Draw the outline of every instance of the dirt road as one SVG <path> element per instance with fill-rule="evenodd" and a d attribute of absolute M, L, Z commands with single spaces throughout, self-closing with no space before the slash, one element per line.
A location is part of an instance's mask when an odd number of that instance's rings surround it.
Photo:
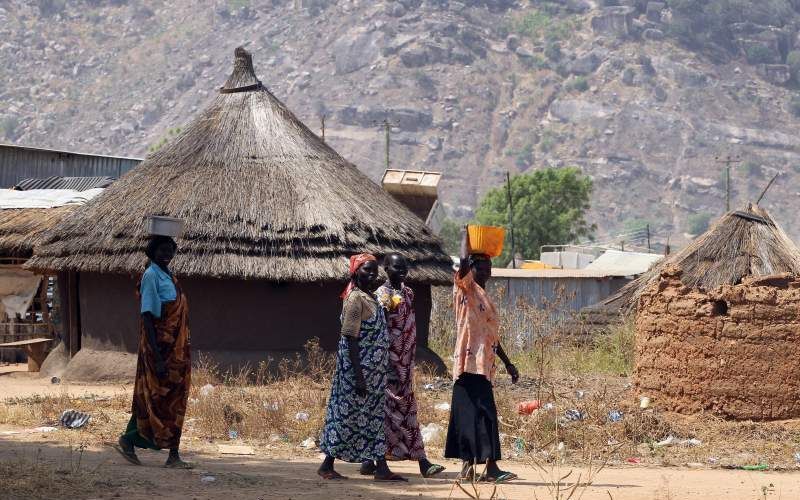
<path fill-rule="evenodd" d="M 31 432 L 31 427 L 10 422 L 0 426 L 0 497 L 7 499 L 37 498 L 30 491 L 38 491 L 49 499 L 117 498 L 150 500 L 154 497 L 169 499 L 249 499 L 351 499 L 469 498 L 466 494 L 453 486 L 459 464 L 431 457 L 449 468 L 440 478 L 428 480 L 420 478 L 415 465 L 410 463 L 392 463 L 394 469 L 410 478 L 408 484 L 378 484 L 357 474 L 357 465 L 339 464 L 338 469 L 351 479 L 340 482 L 325 482 L 316 476 L 317 459 L 313 453 L 286 445 L 254 443 L 255 455 L 243 456 L 221 455 L 217 444 L 195 437 L 187 438 L 183 444 L 184 458 L 197 464 L 193 471 L 174 471 L 161 468 L 166 453 L 141 451 L 143 467 L 130 466 L 108 446 L 92 445 L 81 452 L 76 450 L 82 442 L 100 442 L 88 439 L 78 431 Z M 580 498 L 609 500 L 658 499 L 754 500 L 767 499 L 800 499 L 800 472 L 757 472 L 671 467 L 651 467 L 631 465 L 603 469 Z M 128 393 L 129 387 L 102 385 L 55 385 L 14 368 L 0 368 L 0 399 L 32 396 L 36 394 L 111 395 Z M 520 480 L 498 488 L 496 498 L 517 499 L 554 498 L 548 487 L 549 479 L 521 461 L 504 461 L 502 465 L 520 475 Z M 563 483 L 572 485 L 580 472 L 585 479 L 585 471 L 575 470 Z M 489 498 L 492 488 L 483 485 L 480 498 Z M 551 474 L 564 476 L 569 468 Z M 30 477 L 40 477 L 38 486 Z M 110 431 L 103 439 L 114 438 Z"/>
<path fill-rule="evenodd" d="M 468 498 L 466 494 L 452 487 L 458 465 L 447 460 L 448 471 L 440 478 L 427 480 L 420 478 L 412 463 L 393 463 L 395 471 L 408 475 L 409 484 L 379 484 L 357 475 L 357 466 L 343 463 L 338 469 L 350 479 L 339 482 L 322 481 L 315 474 L 317 462 L 308 458 L 294 459 L 288 454 L 282 457 L 244 456 L 221 456 L 209 450 L 195 450 L 190 447 L 185 451 L 185 457 L 198 465 L 193 471 L 172 471 L 161 468 L 166 453 L 140 452 L 144 467 L 130 466 L 108 447 L 91 447 L 83 452 L 80 468 L 95 472 L 94 488 L 75 498 L 121 498 L 148 500 L 154 497 L 170 499 L 311 499 L 366 498 L 374 499 L 447 498 Z M 768 488 L 768 498 L 800 499 L 800 472 L 787 473 L 626 467 L 604 469 L 585 490 L 582 498 L 607 500 L 660 499 L 753 500 L 763 498 L 762 487 Z M 63 467 L 76 462 L 76 452 L 63 443 L 48 441 L 47 434 L 0 437 L 0 462 L 31 461 L 38 453 L 39 459 Z M 510 461 L 506 466 L 522 478 L 497 490 L 497 498 L 517 499 L 554 498 L 548 491 L 547 481 L 532 468 Z M 480 497 L 488 498 L 492 488 L 483 485 Z M 4 490 L 16 499 L 13 491 Z M 63 498 L 54 493 L 50 498 Z"/>

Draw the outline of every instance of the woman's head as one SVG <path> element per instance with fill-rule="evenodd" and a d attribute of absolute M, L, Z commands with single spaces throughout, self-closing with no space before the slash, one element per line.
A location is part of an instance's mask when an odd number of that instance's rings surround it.
<path fill-rule="evenodd" d="M 399 287 L 406 279 L 408 272 L 408 265 L 407 261 L 403 255 L 396 253 L 387 254 L 384 260 L 384 269 L 393 287 Z"/>
<path fill-rule="evenodd" d="M 342 300 L 348 296 L 351 290 L 355 287 L 368 292 L 372 292 L 379 286 L 378 281 L 378 266 L 376 257 L 370 254 L 362 253 L 350 257 L 349 268 L 350 281 L 341 296 Z"/>
<path fill-rule="evenodd" d="M 151 261 L 166 269 L 173 258 L 177 250 L 177 244 L 171 237 L 159 235 L 153 235 L 150 240 L 144 252 Z"/>
<path fill-rule="evenodd" d="M 486 283 L 491 276 L 492 270 L 492 265 L 491 260 L 486 254 L 472 254 L 470 257 L 469 262 L 473 277 L 476 283 L 483 288 L 485 288 Z"/>

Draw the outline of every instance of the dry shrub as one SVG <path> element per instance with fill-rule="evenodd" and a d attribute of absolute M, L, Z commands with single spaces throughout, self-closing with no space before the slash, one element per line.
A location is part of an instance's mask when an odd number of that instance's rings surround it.
<path fill-rule="evenodd" d="M 245 367 L 235 372 L 220 373 L 218 368 L 206 360 L 201 360 L 194 371 L 193 378 L 214 386 L 210 393 L 204 395 L 204 384 L 194 383 L 190 393 L 190 402 L 187 416 L 194 432 L 200 437 L 206 439 L 228 439 L 231 431 L 235 431 L 241 439 L 262 440 L 279 439 L 294 442 L 310 437 L 316 438 L 323 424 L 334 364 L 334 357 L 320 349 L 318 339 L 313 339 L 306 344 L 304 358 L 298 355 L 294 359 L 282 361 L 272 370 L 270 360 L 261 363 L 254 369 Z M 298 414 L 308 414 L 308 419 L 296 418 Z"/>

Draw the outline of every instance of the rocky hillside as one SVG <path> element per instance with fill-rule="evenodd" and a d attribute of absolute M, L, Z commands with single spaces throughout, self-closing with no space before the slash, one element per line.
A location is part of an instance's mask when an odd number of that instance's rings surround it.
<path fill-rule="evenodd" d="M 692 37 L 679 8 L 694 0 L 673 0 L 669 2 L 565 0 L 239 0 L 198 2 L 187 0 L 7 0 L 0 3 L 0 141 L 109 154 L 142 156 L 164 141 L 211 99 L 231 69 L 233 48 L 244 43 L 253 53 L 256 69 L 266 85 L 316 131 L 325 115 L 326 140 L 376 180 L 384 169 L 384 136 L 381 121 L 390 121 L 392 166 L 445 171 L 442 196 L 451 217 L 468 218 L 482 192 L 503 182 L 506 170 L 515 173 L 557 165 L 578 165 L 595 180 L 592 221 L 599 225 L 599 237 L 650 223 L 654 233 L 678 243 L 703 225 L 703 217 L 719 215 L 725 208 L 723 167 L 714 157 L 739 154 L 743 161 L 733 167 L 734 205 L 755 197 L 775 173 L 783 172 L 763 203 L 796 239 L 800 237 L 792 215 L 800 208 L 800 138 L 794 133 L 800 121 L 793 112 L 795 48 L 796 36 L 785 20 L 779 28 L 751 23 L 725 24 L 725 41 L 710 34 L 704 43 Z"/>

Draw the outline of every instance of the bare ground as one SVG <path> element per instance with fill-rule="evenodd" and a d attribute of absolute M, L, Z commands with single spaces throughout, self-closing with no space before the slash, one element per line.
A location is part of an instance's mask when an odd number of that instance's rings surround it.
<path fill-rule="evenodd" d="M 220 455 L 217 441 L 188 432 L 183 446 L 185 458 L 197 464 L 194 471 L 172 471 L 161 468 L 166 453 L 140 452 L 145 467 L 132 467 L 101 441 L 111 441 L 124 416 L 98 411 L 94 430 L 30 432 L 31 426 L 8 422 L 0 427 L 0 497 L 11 499 L 109 498 L 148 499 L 155 497 L 171 499 L 265 499 L 368 498 L 381 499 L 432 498 L 469 498 L 454 485 L 458 463 L 441 460 L 441 449 L 431 449 L 431 457 L 449 468 L 439 479 L 426 480 L 419 477 L 414 463 L 394 463 L 392 468 L 410 477 L 410 483 L 402 485 L 380 484 L 359 476 L 355 465 L 341 464 L 339 470 L 351 478 L 344 482 L 326 482 L 317 478 L 318 452 L 308 451 L 284 442 L 247 441 L 256 450 L 253 456 Z M 616 465 L 600 470 L 590 486 L 578 490 L 584 499 L 727 499 L 800 498 L 800 472 L 756 472 L 736 470 L 709 469 L 697 463 L 696 468 L 635 465 Z M 56 386 L 23 373 L 17 367 L 0 370 L 0 399 L 27 398 L 42 394 L 82 396 L 88 394 L 119 398 L 127 396 L 129 388 L 121 386 L 65 385 Z M 552 478 L 574 471 L 562 484 L 569 486 L 581 475 L 582 482 L 587 474 L 581 467 L 547 465 L 545 474 L 521 459 L 504 461 L 505 467 L 520 475 L 520 481 L 498 488 L 495 498 L 523 499 L 554 498 Z M 491 488 L 483 485 L 480 498 L 490 498 Z M 214 477 L 213 481 L 203 481 L 202 477 Z"/>

